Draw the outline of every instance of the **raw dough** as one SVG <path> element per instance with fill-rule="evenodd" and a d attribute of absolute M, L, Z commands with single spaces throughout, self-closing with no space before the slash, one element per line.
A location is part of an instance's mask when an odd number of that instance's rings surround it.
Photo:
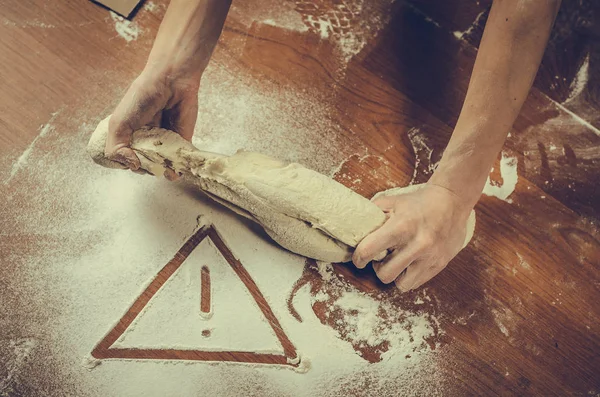
<path fill-rule="evenodd" d="M 353 249 L 365 236 L 383 224 L 385 216 L 379 208 L 368 200 L 326 176 L 294 163 L 288 164 L 261 154 L 241 151 L 230 157 L 201 151 L 172 131 L 156 128 L 147 128 L 134 132 L 131 146 L 140 159 L 142 168 L 155 175 L 162 175 L 167 167 L 182 175 L 185 180 L 198 186 L 209 196 L 237 213 L 262 225 L 267 233 L 279 244 L 291 251 L 305 256 L 328 262 L 346 262 L 350 260 Z M 104 154 L 104 147 L 108 129 L 108 118 L 99 123 L 88 144 L 88 152 L 97 163 L 110 168 L 123 168 L 120 164 L 107 159 Z"/>
<path fill-rule="evenodd" d="M 144 128 L 134 132 L 131 146 L 140 159 L 142 168 L 152 174 L 161 176 L 167 168 L 174 170 L 187 181 L 196 185 L 210 197 L 242 216 L 259 223 L 276 242 L 291 251 L 304 256 L 327 262 L 346 262 L 350 260 L 353 250 L 363 238 L 383 224 L 386 218 L 383 212 L 373 203 L 330 178 L 295 163 L 288 164 L 261 154 L 242 151 L 230 156 L 201 151 L 172 131 L 159 128 Z M 95 162 L 108 168 L 124 168 L 119 163 L 106 159 L 104 149 L 110 116 L 100 123 L 94 132 L 88 145 L 88 152 Z M 396 192 L 387 194 L 402 194 L 407 190 L 392 190 Z M 383 259 L 384 252 L 375 259 Z"/>

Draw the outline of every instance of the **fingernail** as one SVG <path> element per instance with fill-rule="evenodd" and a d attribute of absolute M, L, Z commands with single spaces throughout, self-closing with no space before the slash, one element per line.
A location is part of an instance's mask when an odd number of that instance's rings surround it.
<path fill-rule="evenodd" d="M 378 270 L 380 266 L 380 262 L 373 261 L 372 264 L 373 269 L 377 272 L 377 270 Z"/>
<path fill-rule="evenodd" d="M 136 157 L 135 159 L 130 156 L 128 157 L 127 158 L 129 167 L 134 170 L 138 170 L 141 166 L 141 165 Z"/>

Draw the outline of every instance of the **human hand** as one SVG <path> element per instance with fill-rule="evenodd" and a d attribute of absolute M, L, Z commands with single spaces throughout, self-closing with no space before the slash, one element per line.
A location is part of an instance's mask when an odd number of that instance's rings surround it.
<path fill-rule="evenodd" d="M 197 117 L 198 103 L 198 93 L 200 78 L 196 76 L 191 77 L 187 76 L 179 77 L 177 73 L 169 72 L 144 71 L 131 85 L 110 118 L 108 134 L 105 149 L 105 153 L 108 158 L 123 164 L 124 168 L 129 168 L 134 171 L 140 171 L 140 162 L 133 150 L 130 148 L 132 133 L 144 126 L 160 127 L 177 132 L 186 140 L 191 141 Z M 165 175 L 168 179 L 173 180 L 178 177 L 172 170 L 166 170 Z"/>
<path fill-rule="evenodd" d="M 465 203 L 458 195 L 443 187 L 427 183 L 423 188 L 403 195 L 381 197 L 373 201 L 386 213 L 388 219 L 381 227 L 363 239 L 354 251 L 353 262 L 359 268 L 363 268 L 381 252 L 386 250 L 390 253 L 382 262 L 374 262 L 373 266 L 379 279 L 386 284 L 395 281 L 397 288 L 404 292 L 417 288 L 438 274 L 463 247 L 465 241 L 467 221 L 473 206 Z"/>

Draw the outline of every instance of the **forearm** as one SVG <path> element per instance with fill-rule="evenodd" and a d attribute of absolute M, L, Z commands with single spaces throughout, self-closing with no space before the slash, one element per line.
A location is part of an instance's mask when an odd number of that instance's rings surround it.
<path fill-rule="evenodd" d="M 493 4 L 479 49 L 465 101 L 452 137 L 439 165 L 431 179 L 431 183 L 445 187 L 462 197 L 468 203 L 474 205 L 479 198 L 490 170 L 528 94 L 539 66 L 560 1 L 556 0 L 496 0 Z"/>
<path fill-rule="evenodd" d="M 231 2 L 231 0 L 172 0 L 161 24 L 145 69 L 169 75 L 173 74 L 177 75 L 200 76 L 206 67 L 221 33 Z"/>

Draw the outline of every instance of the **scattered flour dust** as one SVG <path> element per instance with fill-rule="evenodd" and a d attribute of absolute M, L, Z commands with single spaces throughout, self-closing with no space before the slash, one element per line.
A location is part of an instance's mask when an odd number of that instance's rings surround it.
<path fill-rule="evenodd" d="M 512 311 L 508 308 L 498 309 L 491 309 L 491 313 L 498 328 L 506 337 L 510 337 L 512 332 L 516 329 L 516 318 Z"/>
<path fill-rule="evenodd" d="M 53 122 L 61 110 L 51 113 L 51 117 L 46 124 L 40 126 L 38 135 L 34 139 L 31 143 L 23 152 L 19 157 L 13 164 L 8 177 L 4 182 L 5 185 L 9 183 L 21 169 L 27 165 L 32 151 L 40 139 L 44 138 L 50 131 L 54 130 Z"/>
<path fill-rule="evenodd" d="M 112 11 L 110 11 L 110 16 L 112 20 L 115 24 L 115 29 L 119 36 L 128 42 L 135 41 L 143 30 L 134 22 L 126 19 Z"/>
<path fill-rule="evenodd" d="M 531 270 L 531 265 L 525 261 L 525 260 L 521 254 L 517 253 L 517 256 L 519 260 L 519 266 L 523 269 L 527 270 Z"/>
<path fill-rule="evenodd" d="M 509 156 L 503 151 L 500 163 L 500 172 L 502 179 L 502 184 L 491 180 L 489 176 L 483 191 L 483 194 L 496 197 L 504 201 L 511 203 L 512 201 L 509 197 L 515 190 L 518 180 L 518 174 L 517 172 L 518 158 Z"/>
<path fill-rule="evenodd" d="M 317 269 L 321 277 L 324 281 L 329 281 L 332 279 L 334 270 L 332 264 L 327 262 L 319 261 L 317 261 Z"/>
<path fill-rule="evenodd" d="M 345 291 L 334 303 L 334 307 L 341 309 L 344 313 L 343 330 L 348 338 L 354 342 L 372 347 L 378 346 L 385 342 L 389 344 L 388 354 L 413 353 L 427 347 L 426 339 L 434 336 L 435 332 L 430 318 L 422 315 L 412 313 L 400 319 L 398 308 L 386 302 L 379 301 L 363 293 L 356 291 L 351 292 Z"/>
<path fill-rule="evenodd" d="M 243 71 L 230 70 L 219 62 L 211 62 L 204 74 L 199 93 L 199 103 L 198 118 L 193 143 L 202 150 L 231 155 L 241 149 L 258 152 L 289 161 L 297 162 L 317 171 L 328 175 L 346 159 L 363 148 L 358 141 L 343 138 L 343 132 L 330 113 L 332 107 L 327 100 L 314 93 L 291 87 L 282 87 L 266 81 L 257 82 L 255 78 L 246 76 Z"/>
<path fill-rule="evenodd" d="M 462 41 L 466 41 L 466 39 L 480 23 L 481 19 L 486 15 L 487 9 L 485 9 L 478 14 L 472 24 L 464 31 L 454 31 L 453 34 L 456 38 Z"/>
<path fill-rule="evenodd" d="M 331 307 L 345 315 L 335 329 L 322 323 L 312 310 L 313 297 L 306 288 L 299 291 L 294 304 L 304 321 L 299 323 L 288 311 L 287 296 L 292 285 L 303 275 L 305 260 L 279 248 L 255 226 L 185 187 L 156 178 L 96 166 L 82 152 L 89 135 L 72 132 L 79 129 L 64 116 L 50 124 L 66 129 L 39 141 L 29 152 L 29 162 L 19 170 L 19 176 L 0 186 L 7 205 L 0 207 L 0 250 L 9 247 L 11 271 L 2 279 L 19 290 L 18 295 L 27 301 L 26 316 L 20 304 L 4 308 L 39 344 L 27 354 L 27 366 L 21 366 L 22 376 L 43 371 L 50 361 L 57 364 L 57 372 L 50 383 L 38 386 L 47 394 L 92 396 L 110 395 L 197 395 L 200 389 L 204 395 L 337 396 L 358 390 L 378 395 L 421 393 L 430 394 L 437 389 L 435 352 L 423 349 L 419 359 L 408 360 L 399 352 L 413 338 L 408 347 L 412 351 L 430 331 L 421 314 L 408 309 L 399 323 L 393 320 L 392 306 L 346 289 Z M 92 349 L 120 319 L 138 296 L 199 226 L 199 217 L 202 224 L 212 223 L 255 282 L 301 357 L 301 364 L 310 362 L 311 369 L 302 375 L 288 366 L 144 360 L 89 360 Z M 118 344 L 132 348 L 148 346 L 222 350 L 237 348 L 273 352 L 279 348 L 255 303 L 234 291 L 236 275 L 214 256 L 214 249 L 205 243 L 157 293 Z M 199 315 L 198 279 L 202 265 L 209 265 L 215 281 L 213 315 L 208 321 Z M 365 345 L 388 339 L 393 347 L 384 354 L 386 359 L 371 365 L 337 330 Z M 378 322 L 370 309 L 390 314 L 390 321 Z M 37 322 L 38 315 L 46 315 L 47 321 Z M 19 274 L 18 284 L 10 277 Z M 243 324 L 231 325 L 242 317 Z M 55 147 L 65 148 L 56 154 Z"/>
<path fill-rule="evenodd" d="M 342 60 L 347 63 L 356 55 L 360 53 L 367 43 L 374 39 L 378 34 L 389 22 L 391 5 L 390 1 L 369 2 L 364 0 L 321 1 L 309 0 L 296 0 L 296 9 L 302 16 L 303 21 L 310 31 L 320 36 L 322 40 L 329 40 L 334 44 Z"/>
<path fill-rule="evenodd" d="M 13 388 L 19 380 L 20 373 L 23 366 L 30 357 L 38 342 L 31 338 L 0 340 L 0 351 L 4 352 L 6 355 L 2 357 L 2 361 L 0 364 L 0 396 L 12 396 L 15 391 Z"/>
<path fill-rule="evenodd" d="M 421 305 L 409 310 L 390 302 L 390 292 L 373 295 L 362 292 L 346 281 L 329 266 L 324 263 L 317 263 L 317 271 L 322 278 L 323 284 L 316 290 L 311 290 L 313 307 L 324 308 L 325 316 L 324 322 L 333 328 L 343 340 L 349 342 L 360 355 L 371 362 L 394 361 L 399 367 L 431 359 L 435 348 L 439 346 L 438 341 L 443 332 L 440 328 L 438 318 L 433 314 L 422 310 L 431 304 L 431 298 L 423 290 L 415 298 L 413 305 Z"/>
<path fill-rule="evenodd" d="M 36 28 L 47 29 L 56 28 L 56 25 L 50 24 L 37 20 L 25 20 L 17 22 L 5 18 L 2 20 L 2 24 L 9 27 L 30 28 Z"/>
<path fill-rule="evenodd" d="M 144 7 L 145 10 L 153 13 L 153 12 L 157 11 L 157 10 L 159 6 L 155 3 L 152 1 L 146 1 L 143 7 Z"/>
<path fill-rule="evenodd" d="M 580 68 L 571 84 L 569 89 L 570 91 L 568 98 L 562 103 L 565 104 L 571 101 L 579 96 L 587 86 L 589 77 L 589 73 L 590 53 L 588 53 L 585 58 Z"/>
<path fill-rule="evenodd" d="M 263 24 L 284 29 L 289 31 L 303 33 L 308 31 L 308 27 L 304 24 L 301 16 L 295 9 L 295 3 L 292 1 L 264 0 L 251 0 L 242 2 L 233 2 L 230 11 L 230 15 L 248 27 L 256 23 Z"/>
<path fill-rule="evenodd" d="M 299 33 L 310 32 L 317 35 L 323 40 L 330 41 L 335 47 L 337 54 L 342 61 L 346 63 L 363 49 L 367 43 L 376 37 L 389 21 L 391 5 L 394 1 L 388 0 L 369 2 L 362 0 L 348 0 L 336 1 L 328 0 L 262 1 L 255 0 L 232 5 L 232 10 L 240 21 L 245 22 L 248 26 L 254 23 L 259 23 L 277 27 Z"/>
<path fill-rule="evenodd" d="M 433 160 L 433 149 L 429 147 L 424 136 L 418 128 L 411 128 L 407 133 L 409 139 L 411 143 L 415 157 L 415 164 L 412 178 L 409 185 L 425 182 L 433 173 L 438 163 Z M 427 179 L 422 180 L 423 176 Z"/>

